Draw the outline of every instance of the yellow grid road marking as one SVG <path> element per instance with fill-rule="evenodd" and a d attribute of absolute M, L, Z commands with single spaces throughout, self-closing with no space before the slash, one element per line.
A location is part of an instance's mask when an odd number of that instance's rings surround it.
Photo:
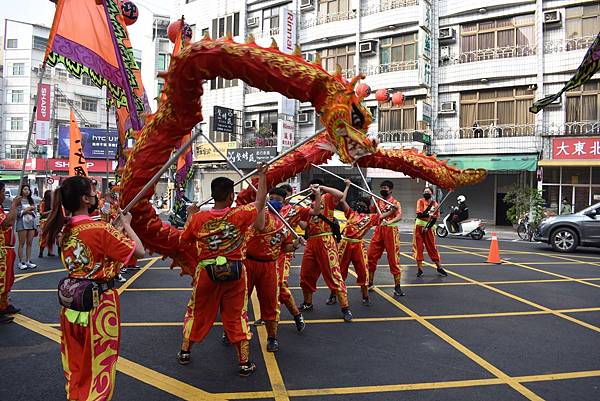
<path fill-rule="evenodd" d="M 155 263 L 160 259 L 160 257 L 156 257 L 152 259 L 147 263 L 147 264 L 138 271 L 124 283 L 120 286 L 117 290 L 120 296 L 124 291 L 128 290 L 126 289 L 130 286 L 147 270 Z"/>
<path fill-rule="evenodd" d="M 19 274 L 15 275 L 15 283 L 17 282 L 33 276 L 42 275 L 60 272 L 65 272 L 67 271 L 63 268 L 59 268 L 59 269 L 48 270 L 29 273 Z"/>

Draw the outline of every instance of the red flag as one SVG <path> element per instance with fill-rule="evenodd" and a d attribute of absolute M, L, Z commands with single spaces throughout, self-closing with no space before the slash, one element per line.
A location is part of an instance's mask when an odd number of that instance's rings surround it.
<path fill-rule="evenodd" d="M 82 136 L 74 115 L 73 110 L 70 111 L 70 138 L 69 161 L 69 175 L 72 176 L 78 175 L 83 176 L 88 176 L 87 164 L 83 152 Z"/>

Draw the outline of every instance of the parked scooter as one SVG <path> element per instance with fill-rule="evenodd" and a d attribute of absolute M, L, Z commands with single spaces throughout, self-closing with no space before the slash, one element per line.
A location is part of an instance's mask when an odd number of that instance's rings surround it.
<path fill-rule="evenodd" d="M 438 225 L 436 229 L 436 234 L 442 238 L 448 236 L 462 237 L 469 236 L 475 240 L 481 240 L 485 235 L 485 229 L 482 225 L 480 219 L 467 220 L 459 223 L 459 231 L 455 233 L 450 232 L 450 217 L 457 209 L 455 206 L 444 218 L 441 224 Z"/>

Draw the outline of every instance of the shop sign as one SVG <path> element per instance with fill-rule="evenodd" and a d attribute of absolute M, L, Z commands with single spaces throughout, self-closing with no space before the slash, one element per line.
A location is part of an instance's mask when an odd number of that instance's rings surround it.
<path fill-rule="evenodd" d="M 197 143 L 194 149 L 193 160 L 199 162 L 223 161 L 225 160 L 214 148 L 211 144 L 205 143 Z M 215 142 L 215 144 L 222 153 L 226 155 L 228 150 L 237 147 L 237 142 L 233 141 L 229 142 Z"/>
<path fill-rule="evenodd" d="M 227 153 L 228 159 L 241 169 L 252 169 L 256 167 L 257 163 L 262 162 L 267 162 L 277 155 L 277 147 L 262 147 L 260 148 L 247 148 L 229 149 Z"/>
<path fill-rule="evenodd" d="M 593 137 L 591 138 L 554 138 L 552 141 L 552 159 L 568 159 L 572 160 L 585 159 L 600 159 L 600 137 Z"/>

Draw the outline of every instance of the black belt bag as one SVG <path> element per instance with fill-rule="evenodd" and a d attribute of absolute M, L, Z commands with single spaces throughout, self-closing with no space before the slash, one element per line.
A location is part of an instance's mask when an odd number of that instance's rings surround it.
<path fill-rule="evenodd" d="M 233 260 L 221 265 L 212 264 L 207 266 L 205 268 L 210 278 L 213 282 L 220 282 L 233 281 L 237 280 L 241 278 L 243 266 L 242 262 L 238 260 Z"/>
<path fill-rule="evenodd" d="M 80 279 L 65 277 L 58 283 L 58 298 L 60 305 L 66 308 L 78 311 L 87 312 L 99 305 L 100 295 L 110 289 L 114 288 L 114 279 L 107 282 L 99 282 L 87 279 Z"/>

